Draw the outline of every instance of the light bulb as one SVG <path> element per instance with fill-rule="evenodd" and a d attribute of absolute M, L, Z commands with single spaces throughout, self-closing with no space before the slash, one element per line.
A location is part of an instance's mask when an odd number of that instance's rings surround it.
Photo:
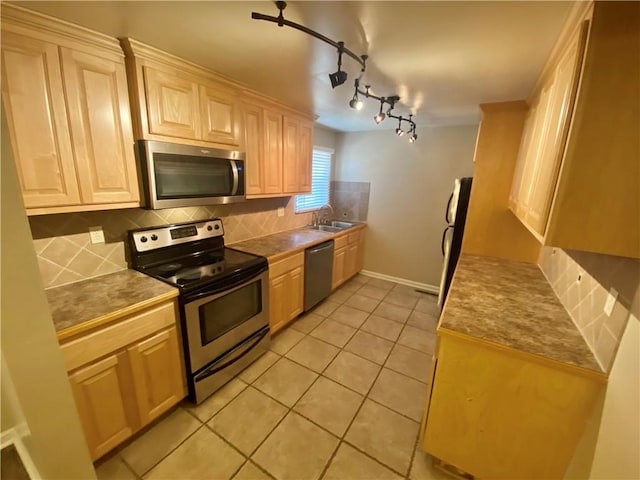
<path fill-rule="evenodd" d="M 354 95 L 354 97 L 350 100 L 349 105 L 350 107 L 359 111 L 360 110 L 363 108 L 363 104 L 362 100 L 358 99 L 358 97 Z"/>
<path fill-rule="evenodd" d="M 374 116 L 374 121 L 377 123 L 375 124 L 380 124 L 385 118 L 386 117 L 385 113 L 381 112 Z"/>
<path fill-rule="evenodd" d="M 417 139 L 417 135 L 418 134 L 414 133 L 413 134 L 409 139 L 410 143 L 415 143 L 415 142 Z"/>
<path fill-rule="evenodd" d="M 395 133 L 399 136 L 403 136 L 405 132 L 404 131 L 404 130 L 399 127 L 397 129 L 396 127 Z"/>

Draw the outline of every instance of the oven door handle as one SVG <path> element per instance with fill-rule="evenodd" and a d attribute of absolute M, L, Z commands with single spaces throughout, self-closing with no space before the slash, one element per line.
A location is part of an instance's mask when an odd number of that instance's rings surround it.
<path fill-rule="evenodd" d="M 226 355 L 229 357 L 234 355 L 238 350 L 245 349 L 242 353 L 227 361 L 221 364 L 216 363 L 199 373 L 195 375 L 194 379 L 196 382 L 201 381 L 218 372 L 232 365 L 236 362 L 240 360 L 258 345 L 269 332 L 269 328 L 264 328 L 262 332 L 258 334 L 252 342 L 250 346 L 246 347 L 244 343 L 238 346 Z"/>
<path fill-rule="evenodd" d="M 203 291 L 191 294 L 185 294 L 183 299 L 184 303 L 191 302 L 204 297 L 227 291 L 249 282 L 258 277 L 269 268 L 265 266 L 258 271 L 248 275 L 243 275 L 239 278 L 231 283 L 226 284 L 215 289 L 207 289 Z"/>

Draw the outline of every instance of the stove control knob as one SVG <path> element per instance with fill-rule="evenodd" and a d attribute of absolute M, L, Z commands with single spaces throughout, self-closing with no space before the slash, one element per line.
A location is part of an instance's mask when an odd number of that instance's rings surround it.
<path fill-rule="evenodd" d="M 142 236 L 141 238 L 140 236 L 140 240 L 142 243 L 146 243 L 148 240 L 146 236 Z"/>
<path fill-rule="evenodd" d="M 151 237 L 150 237 L 152 241 L 154 241 L 158 240 L 158 236 L 156 234 L 152 234 Z"/>
<path fill-rule="evenodd" d="M 213 229 L 214 228 L 210 225 L 208 225 L 207 228 L 208 231 L 212 231 Z"/>
<path fill-rule="evenodd" d="M 220 229 L 220 225 L 218 224 L 215 225 L 215 230 L 219 230 Z"/>

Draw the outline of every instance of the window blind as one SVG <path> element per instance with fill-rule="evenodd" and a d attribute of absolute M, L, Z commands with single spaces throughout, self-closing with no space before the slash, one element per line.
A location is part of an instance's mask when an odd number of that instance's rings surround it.
<path fill-rule="evenodd" d="M 301 212 L 318 209 L 329 202 L 330 183 L 331 173 L 331 162 L 333 150 L 316 147 L 314 146 L 312 160 L 312 189 L 311 193 L 302 195 L 297 195 L 295 202 L 295 212 Z"/>

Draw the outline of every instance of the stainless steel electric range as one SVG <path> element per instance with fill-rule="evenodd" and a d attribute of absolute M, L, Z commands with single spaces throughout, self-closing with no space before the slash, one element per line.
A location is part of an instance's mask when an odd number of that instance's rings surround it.
<path fill-rule="evenodd" d="M 181 327 L 190 400 L 200 403 L 263 354 L 269 347 L 268 264 L 266 258 L 234 250 L 224 246 L 224 228 L 220 218 L 201 221 L 133 230 L 128 232 L 131 266 L 137 270 L 179 288 Z"/>

